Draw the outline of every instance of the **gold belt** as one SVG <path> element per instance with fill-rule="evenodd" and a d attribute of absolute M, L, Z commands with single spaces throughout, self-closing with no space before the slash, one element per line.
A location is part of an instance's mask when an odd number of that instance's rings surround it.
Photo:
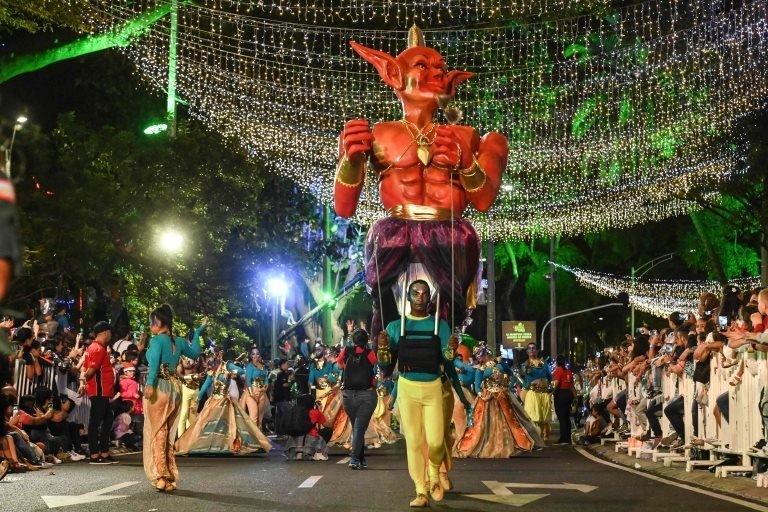
<path fill-rule="evenodd" d="M 442 221 L 451 219 L 451 210 L 447 208 L 439 208 L 421 205 L 409 204 L 401 204 L 390 208 L 387 212 L 390 217 L 404 220 L 427 221 Z"/>

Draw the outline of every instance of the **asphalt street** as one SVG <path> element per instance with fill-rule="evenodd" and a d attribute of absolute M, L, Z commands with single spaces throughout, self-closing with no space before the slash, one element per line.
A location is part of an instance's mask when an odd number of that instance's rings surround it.
<path fill-rule="evenodd" d="M 144 478 L 140 455 L 123 456 L 119 465 L 94 466 L 83 463 L 64 464 L 49 470 L 10 476 L 0 483 L 0 510 L 19 512 L 55 509 L 88 512 L 110 510 L 150 512 L 235 511 L 389 511 L 406 510 L 414 492 L 407 471 L 402 442 L 395 446 L 370 451 L 368 470 L 354 471 L 339 462 L 344 460 L 344 453 L 333 453 L 329 461 L 285 461 L 277 449 L 267 457 L 227 458 L 179 458 L 181 481 L 176 493 L 169 495 L 156 492 Z M 742 505 L 649 479 L 590 460 L 572 447 L 550 447 L 527 456 L 501 460 L 457 460 L 452 476 L 456 488 L 440 503 L 432 506 L 432 510 L 459 511 L 613 511 L 682 510 L 722 512 L 748 509 Z"/>

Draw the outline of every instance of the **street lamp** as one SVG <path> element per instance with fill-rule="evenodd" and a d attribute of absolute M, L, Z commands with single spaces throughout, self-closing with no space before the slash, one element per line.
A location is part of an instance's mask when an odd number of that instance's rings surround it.
<path fill-rule="evenodd" d="M 281 276 L 273 276 L 267 280 L 266 284 L 268 293 L 274 298 L 272 316 L 271 359 L 275 359 L 277 355 L 277 342 L 278 320 L 278 303 L 286 296 L 288 289 L 288 283 Z"/>
<path fill-rule="evenodd" d="M 20 115 L 16 120 L 14 125 L 12 134 L 9 146 L 7 148 L 3 148 L 4 150 L 5 162 L 5 169 L 3 170 L 6 175 L 6 177 L 10 179 L 11 175 L 11 163 L 12 151 L 14 144 L 17 131 L 21 130 L 24 125 L 28 120 L 26 116 Z"/>
<path fill-rule="evenodd" d="M 184 240 L 183 234 L 175 229 L 171 228 L 161 232 L 158 242 L 160 249 L 169 254 L 179 254 L 183 248 Z"/>
<path fill-rule="evenodd" d="M 631 285 L 632 289 L 630 293 L 634 294 L 635 290 L 634 289 L 636 279 L 641 278 L 649 271 L 658 264 L 666 262 L 672 259 L 676 252 L 672 252 L 657 257 L 636 268 L 633 266 L 631 269 Z M 633 337 L 635 334 L 635 311 L 634 302 L 631 305 L 631 333 Z"/>

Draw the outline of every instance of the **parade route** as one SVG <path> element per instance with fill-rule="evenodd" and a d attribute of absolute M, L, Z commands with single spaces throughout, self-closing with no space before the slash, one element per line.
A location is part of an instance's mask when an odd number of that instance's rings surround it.
<path fill-rule="evenodd" d="M 144 479 L 140 455 L 125 456 L 117 466 L 95 466 L 79 463 L 54 467 L 55 477 L 44 471 L 10 476 L 0 484 L 0 502 L 7 504 L 10 496 L 14 497 L 13 510 L 17 512 L 55 510 L 101 511 L 106 509 L 137 512 L 214 511 L 236 510 L 279 511 L 301 510 L 318 511 L 407 510 L 412 491 L 402 444 L 370 452 L 368 471 L 353 471 L 338 462 L 345 456 L 340 451 L 327 462 L 286 462 L 277 451 L 268 458 L 178 458 L 182 483 L 174 495 L 159 494 Z M 624 472 L 585 457 L 572 447 L 551 447 L 539 452 L 506 460 L 457 460 L 452 476 L 456 487 L 433 510 L 458 511 L 510 511 L 623 510 L 674 510 L 677 505 L 696 506 L 697 511 L 767 510 L 758 505 L 722 500 L 712 493 L 703 494 L 697 489 L 665 485 L 635 472 Z"/>

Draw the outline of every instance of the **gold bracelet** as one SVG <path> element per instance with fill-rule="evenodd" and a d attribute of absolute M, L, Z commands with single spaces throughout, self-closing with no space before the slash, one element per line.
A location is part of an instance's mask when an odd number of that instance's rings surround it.
<path fill-rule="evenodd" d="M 475 157 L 473 155 L 473 162 L 470 167 L 459 171 L 459 179 L 466 192 L 475 192 L 483 188 L 486 183 L 487 178 L 486 174 Z"/>
<path fill-rule="evenodd" d="M 344 155 L 337 165 L 336 176 L 336 182 L 346 187 L 353 188 L 359 187 L 363 183 L 364 177 L 363 169 L 357 169 L 350 161 L 345 153 Z"/>

